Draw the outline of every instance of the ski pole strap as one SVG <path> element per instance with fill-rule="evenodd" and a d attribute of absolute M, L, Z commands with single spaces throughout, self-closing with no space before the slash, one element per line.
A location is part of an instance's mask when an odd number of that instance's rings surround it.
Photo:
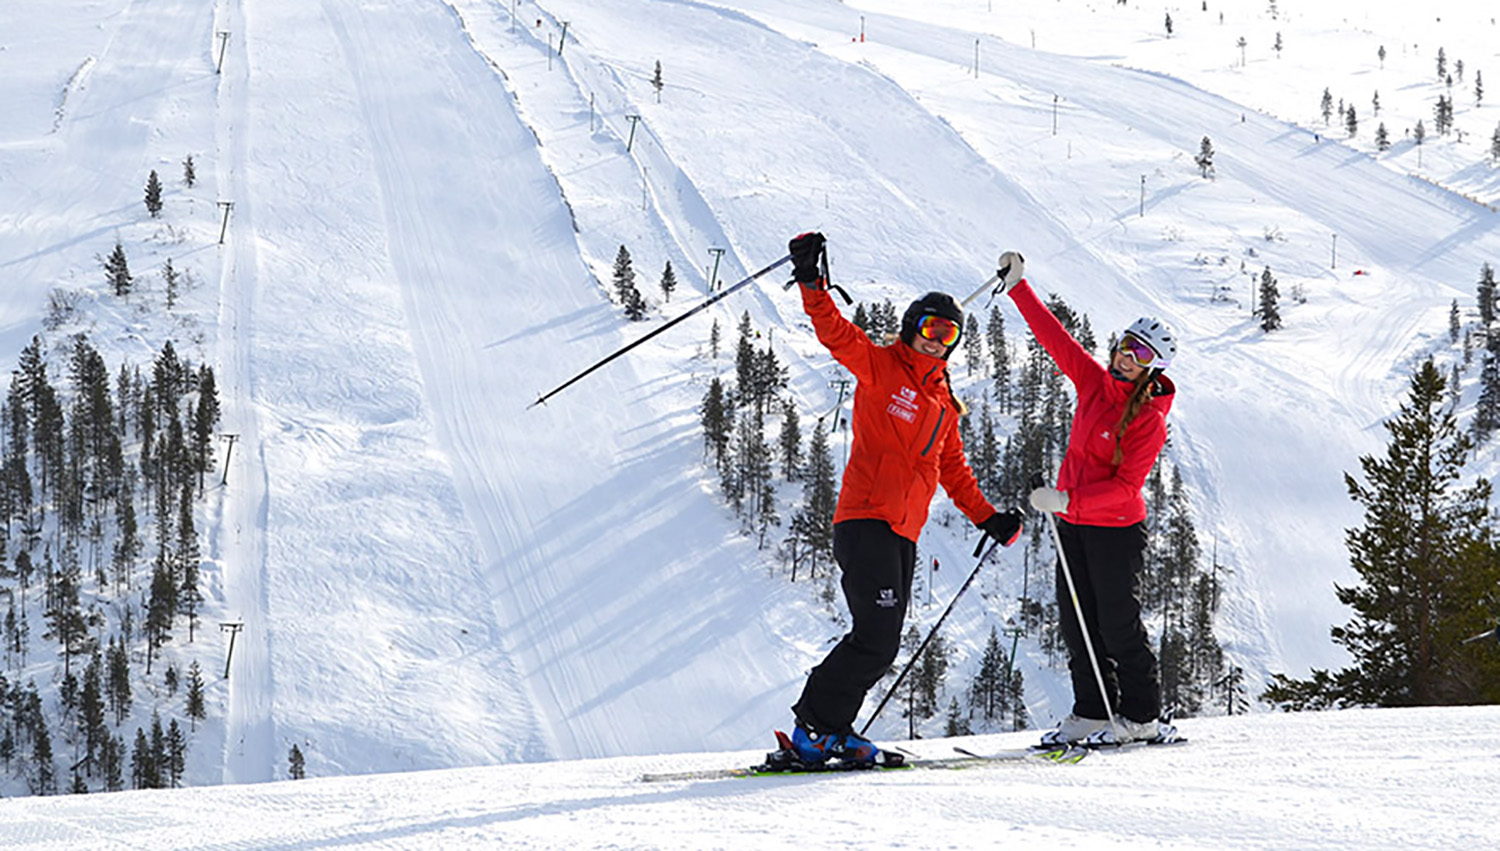
<path fill-rule="evenodd" d="M 824 288 L 830 291 L 838 293 L 844 300 L 847 305 L 853 305 L 853 300 L 843 288 L 831 282 L 827 257 L 826 242 L 820 251 L 819 263 L 821 279 L 824 283 Z M 798 283 L 794 278 L 784 284 L 784 290 L 789 290 Z"/>

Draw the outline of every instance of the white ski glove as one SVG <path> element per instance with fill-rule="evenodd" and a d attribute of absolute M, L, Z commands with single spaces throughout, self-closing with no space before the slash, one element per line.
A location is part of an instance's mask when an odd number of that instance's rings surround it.
<path fill-rule="evenodd" d="M 1041 512 L 1061 514 L 1066 512 L 1071 501 L 1068 492 L 1046 487 L 1041 487 L 1033 490 L 1028 497 L 1032 507 Z"/>
<path fill-rule="evenodd" d="M 1024 259 L 1020 253 L 1013 251 L 1006 251 L 999 256 L 997 274 L 1001 293 L 1007 293 L 1024 278 Z"/>

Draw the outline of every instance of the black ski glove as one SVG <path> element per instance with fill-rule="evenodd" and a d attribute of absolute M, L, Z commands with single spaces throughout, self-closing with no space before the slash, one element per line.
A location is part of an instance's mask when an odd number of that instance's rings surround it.
<path fill-rule="evenodd" d="M 1002 545 L 1007 547 L 1013 544 L 1018 538 L 1022 529 L 1022 517 L 1020 513 L 1014 510 L 997 512 L 982 523 L 978 524 L 983 531 Z"/>
<path fill-rule="evenodd" d="M 819 232 L 807 232 L 793 238 L 788 244 L 793 263 L 795 281 L 802 285 L 811 289 L 822 289 L 826 287 L 819 284 L 822 277 L 820 265 L 826 243 L 825 237 Z"/>

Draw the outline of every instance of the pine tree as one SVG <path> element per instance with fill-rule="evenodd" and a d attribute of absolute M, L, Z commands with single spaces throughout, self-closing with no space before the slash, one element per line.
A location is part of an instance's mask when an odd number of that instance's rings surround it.
<path fill-rule="evenodd" d="M 1500 352 L 1496 352 L 1500 344 L 1500 336 L 1490 336 L 1491 343 L 1487 344 L 1480 375 L 1480 393 L 1470 425 L 1474 440 L 1478 443 L 1485 443 L 1500 425 Z"/>
<path fill-rule="evenodd" d="M 945 724 L 944 735 L 948 737 L 967 736 L 972 734 L 972 729 L 968 719 L 962 712 L 956 696 L 950 699 Z"/>
<path fill-rule="evenodd" d="M 105 658 L 106 669 L 105 674 L 105 689 L 109 706 L 115 717 L 117 727 L 129 712 L 132 704 L 131 675 L 128 657 L 123 645 L 111 637 Z"/>
<path fill-rule="evenodd" d="M 198 399 L 192 422 L 192 447 L 194 467 L 198 474 L 199 492 L 203 492 L 206 474 L 212 470 L 214 464 L 213 437 L 221 416 L 221 412 L 213 369 L 205 364 L 200 374 L 198 386 Z"/>
<path fill-rule="evenodd" d="M 289 750 L 289 775 L 291 779 L 298 780 L 305 778 L 305 758 L 297 744 L 294 743 Z"/>
<path fill-rule="evenodd" d="M 1377 90 L 1372 97 L 1372 115 L 1378 118 L 1380 111 L 1380 97 Z"/>
<path fill-rule="evenodd" d="M 992 626 L 978 668 L 970 687 L 970 694 L 973 706 L 981 715 L 986 722 L 993 722 L 1002 716 L 1008 708 L 1006 698 L 1008 689 L 1006 680 L 1009 664 L 1000 642 L 997 630 Z"/>
<path fill-rule="evenodd" d="M 700 421 L 704 430 L 705 450 L 712 450 L 716 469 L 723 469 L 731 430 L 731 420 L 722 381 L 715 376 L 711 381 L 700 408 Z"/>
<path fill-rule="evenodd" d="M 1482 80 L 1482 72 L 1476 70 L 1474 90 L 1476 106 L 1480 105 L 1483 99 L 1484 91 Z"/>
<path fill-rule="evenodd" d="M 1259 303 L 1255 314 L 1261 319 L 1261 329 L 1268 333 L 1281 327 L 1282 321 L 1278 307 L 1279 293 L 1276 280 L 1272 275 L 1270 270 L 1267 266 L 1261 277 L 1261 282 L 1259 290 Z"/>
<path fill-rule="evenodd" d="M 206 712 L 204 686 L 201 670 L 196 660 L 190 664 L 188 671 L 188 684 L 186 696 L 186 712 L 190 720 L 191 730 L 196 731 L 196 722 L 206 719 Z"/>
<path fill-rule="evenodd" d="M 1445 79 L 1448 75 L 1447 68 L 1447 57 L 1444 49 L 1440 46 L 1437 56 L 1437 77 L 1440 81 Z"/>
<path fill-rule="evenodd" d="M 183 162 L 183 183 L 189 188 L 195 187 L 196 179 L 196 173 L 194 161 L 192 155 L 188 155 Z"/>
<path fill-rule="evenodd" d="M 749 313 L 745 311 L 738 326 L 738 340 L 736 345 L 735 362 L 736 384 L 733 395 L 732 407 L 739 408 L 751 402 L 755 382 L 756 358 L 753 340 L 754 333 Z"/>
<path fill-rule="evenodd" d="M 1350 105 L 1346 111 L 1345 120 L 1345 126 L 1350 138 L 1357 136 L 1358 130 L 1358 121 L 1356 111 L 1353 105 Z"/>
<path fill-rule="evenodd" d="M 154 770 L 153 783 L 152 788 L 166 788 L 170 772 L 170 762 L 165 732 L 158 712 L 153 709 L 151 730 L 149 736 L 151 758 L 150 762 Z"/>
<path fill-rule="evenodd" d="M 86 760 L 92 765 L 99 754 L 105 740 L 109 736 L 103 690 L 103 664 L 97 645 L 93 649 L 90 661 L 85 669 L 80 697 L 79 728 L 85 744 Z"/>
<path fill-rule="evenodd" d="M 176 574 L 180 577 L 178 590 L 176 595 L 177 611 L 187 618 L 189 630 L 189 642 L 193 641 L 198 609 L 204 599 L 199 586 L 201 554 L 194 522 L 192 495 L 192 485 L 183 488 L 178 521 L 178 542 L 176 550 Z"/>
<path fill-rule="evenodd" d="M 941 631 L 934 633 L 909 675 L 911 682 L 912 695 L 908 705 L 909 732 L 911 738 L 916 738 L 916 728 L 917 724 L 936 715 L 939 709 L 939 699 L 944 686 L 949 666 L 950 649 Z"/>
<path fill-rule="evenodd" d="M 123 739 L 107 734 L 101 747 L 100 759 L 101 773 L 103 774 L 105 791 L 116 792 L 124 789 L 124 779 L 123 774 L 125 754 Z"/>
<path fill-rule="evenodd" d="M 996 436 L 994 419 L 988 400 L 982 402 L 975 434 L 966 442 L 971 448 L 969 455 L 970 464 L 983 493 L 998 499 L 1005 491 L 1003 478 L 1005 472 L 1001 456 L 1001 447 Z M 969 418 L 964 418 L 961 423 L 969 424 Z"/>
<path fill-rule="evenodd" d="M 983 338 L 980 332 L 980 327 L 976 316 L 971 313 L 966 317 L 963 342 L 969 377 L 973 376 L 976 370 L 982 366 L 983 350 Z"/>
<path fill-rule="evenodd" d="M 796 481 L 800 474 L 802 452 L 801 448 L 802 438 L 800 420 L 795 404 L 788 402 L 783 405 L 782 426 L 778 441 L 781 456 L 783 477 L 788 481 Z"/>
<path fill-rule="evenodd" d="M 170 788 L 175 788 L 179 787 L 185 768 L 187 745 L 186 739 L 177 721 L 173 719 L 170 723 L 165 738 L 167 776 Z"/>
<path fill-rule="evenodd" d="M 1191 606 L 1188 621 L 1188 638 L 1196 696 L 1205 697 L 1209 686 L 1219 679 L 1224 663 L 1223 649 L 1214 633 L 1214 620 L 1217 596 L 1214 577 L 1207 573 L 1200 572 L 1193 581 Z"/>
<path fill-rule="evenodd" d="M 72 566 L 57 573 L 46 616 L 50 627 L 50 635 L 59 642 L 64 662 L 64 676 L 70 676 L 72 657 L 89 651 L 90 633 L 81 607 L 80 596 L 81 577 L 76 566 Z"/>
<path fill-rule="evenodd" d="M 147 609 L 145 628 L 147 637 L 146 672 L 150 673 L 153 660 L 162 646 L 169 638 L 174 614 L 177 608 L 177 586 L 173 579 L 171 570 L 166 560 L 160 560 L 154 569 Z"/>
<path fill-rule="evenodd" d="M 1391 146 L 1389 135 L 1384 123 L 1382 121 L 1377 128 L 1375 139 L 1377 150 L 1383 152 L 1389 150 Z"/>
<path fill-rule="evenodd" d="M 121 243 L 117 241 L 114 249 L 104 264 L 107 279 L 116 297 L 125 297 L 131 290 L 132 281 L 123 247 Z"/>
<path fill-rule="evenodd" d="M 654 72 L 651 83 L 656 93 L 658 103 L 661 103 L 661 94 L 664 87 L 664 83 L 662 73 L 662 67 L 659 59 L 655 64 Z"/>
<path fill-rule="evenodd" d="M 1209 137 L 1205 136 L 1201 139 L 1200 150 L 1194 159 L 1203 177 L 1208 178 L 1214 171 L 1214 157 L 1215 153 Z"/>
<path fill-rule="evenodd" d="M 1497 290 L 1493 267 L 1487 262 L 1482 265 L 1476 291 L 1478 312 L 1482 323 L 1487 328 L 1494 322 L 1496 311 L 1496 300 Z"/>
<path fill-rule="evenodd" d="M 1491 484 L 1481 475 L 1469 487 L 1458 487 L 1472 445 L 1445 403 L 1446 382 L 1430 358 L 1412 375 L 1408 398 L 1385 427 L 1391 438 L 1384 457 L 1361 456 L 1363 481 L 1345 473 L 1350 496 L 1364 508 L 1364 524 L 1346 532 L 1352 566 L 1361 579 L 1354 585 L 1335 587 L 1338 600 L 1355 611 L 1353 620 L 1331 630 L 1333 641 L 1348 650 L 1355 664 L 1335 673 L 1315 669 L 1308 681 L 1296 681 L 1277 674 L 1263 699 L 1297 708 L 1358 705 L 1396 706 L 1500 703 L 1500 658 L 1489 648 L 1463 644 L 1461 639 L 1494 625 L 1489 604 L 1500 581 L 1500 567 L 1487 530 Z"/>
<path fill-rule="evenodd" d="M 669 302 L 672 294 L 675 290 L 677 286 L 677 280 L 670 261 L 667 261 L 660 280 L 659 286 L 665 301 Z"/>
<path fill-rule="evenodd" d="M 803 482 L 803 511 L 805 523 L 801 533 L 813 559 L 811 568 L 814 576 L 820 561 L 827 563 L 832 561 L 832 528 L 837 499 L 837 486 L 834 479 L 834 467 L 826 436 L 828 431 L 820 425 L 813 430 L 809 443 Z"/>
<path fill-rule="evenodd" d="M 998 408 L 1003 413 L 1010 413 L 1011 409 L 1010 355 L 1005 334 L 1004 318 L 999 306 L 992 307 L 986 329 L 986 334 L 991 362 L 991 376 L 994 380 L 994 389 Z"/>
<path fill-rule="evenodd" d="M 158 788 L 159 784 L 155 782 L 156 774 L 156 768 L 152 763 L 152 756 L 150 746 L 143 728 L 138 727 L 133 747 L 131 753 L 131 767 L 132 787 L 136 790 Z"/>
<path fill-rule="evenodd" d="M 871 315 L 862 301 L 856 304 L 854 312 L 851 318 L 851 322 L 869 335 L 870 327 Z"/>
<path fill-rule="evenodd" d="M 1452 118 L 1451 102 L 1444 96 L 1440 96 L 1434 108 L 1434 127 L 1440 135 L 1446 135 L 1451 128 Z"/>
<path fill-rule="evenodd" d="M 155 218 L 159 216 L 163 207 L 161 195 L 162 187 L 157 173 L 154 169 L 150 171 L 145 189 L 145 195 L 144 202 L 151 217 Z"/>
<path fill-rule="evenodd" d="M 1449 316 L 1449 327 L 1450 343 L 1458 343 L 1461 332 L 1461 315 L 1457 299 L 1456 298 L 1451 301 Z"/>
<path fill-rule="evenodd" d="M 1194 698 L 1191 686 L 1191 677 L 1186 638 L 1176 626 L 1170 624 L 1163 629 L 1157 654 L 1162 706 L 1174 714 L 1186 716 L 1194 714 L 1198 707 L 1194 705 Z"/>
<path fill-rule="evenodd" d="M 1326 126 L 1330 123 L 1334 104 L 1333 98 L 1329 89 L 1325 88 L 1321 100 L 1320 111 Z"/>
<path fill-rule="evenodd" d="M 1233 666 L 1214 684 L 1224 695 L 1226 714 L 1231 716 L 1248 713 L 1248 702 L 1245 695 L 1244 680 L 1244 669 L 1238 666 Z"/>
<path fill-rule="evenodd" d="M 628 319 L 635 321 L 645 317 L 645 303 L 636 286 L 631 256 L 626 247 L 621 245 L 615 261 L 613 278 L 616 294 Z"/>
<path fill-rule="evenodd" d="M 165 303 L 168 310 L 174 309 L 177 300 L 180 275 L 174 267 L 169 257 L 163 265 L 162 276 L 165 284 L 166 298 Z"/>
<path fill-rule="evenodd" d="M 40 699 L 33 690 L 28 696 L 35 705 L 28 711 L 30 715 L 32 744 L 32 764 L 33 772 L 30 779 L 30 789 L 33 794 L 41 796 L 55 794 L 57 790 L 57 782 L 50 734 L 40 707 Z"/>

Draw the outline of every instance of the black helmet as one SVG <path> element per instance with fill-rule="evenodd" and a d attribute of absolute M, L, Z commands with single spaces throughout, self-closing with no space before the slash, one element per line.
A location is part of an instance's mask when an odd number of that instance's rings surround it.
<path fill-rule="evenodd" d="M 903 315 L 900 334 L 900 339 L 909 345 L 914 341 L 918 324 L 923 316 L 934 315 L 953 321 L 962 329 L 964 320 L 963 310 L 952 296 L 939 292 L 930 292 L 911 303 Z"/>

